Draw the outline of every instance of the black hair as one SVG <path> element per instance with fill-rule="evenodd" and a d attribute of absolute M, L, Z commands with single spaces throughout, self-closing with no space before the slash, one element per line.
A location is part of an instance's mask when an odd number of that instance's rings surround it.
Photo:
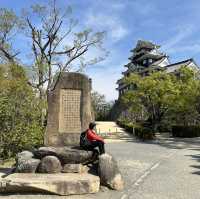
<path fill-rule="evenodd" d="M 89 129 L 92 129 L 90 130 L 94 129 L 94 128 L 96 125 L 96 123 L 92 122 L 89 124 Z"/>

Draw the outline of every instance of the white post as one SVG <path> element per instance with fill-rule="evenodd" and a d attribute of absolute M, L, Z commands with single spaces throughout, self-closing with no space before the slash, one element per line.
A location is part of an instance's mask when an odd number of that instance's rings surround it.
<path fill-rule="evenodd" d="M 133 126 L 133 132 L 132 132 L 135 137 L 135 130 Z"/>

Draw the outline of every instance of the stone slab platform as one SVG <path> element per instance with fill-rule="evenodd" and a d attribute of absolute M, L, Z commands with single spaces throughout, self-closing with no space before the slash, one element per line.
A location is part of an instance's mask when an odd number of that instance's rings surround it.
<path fill-rule="evenodd" d="M 95 193 L 99 191 L 100 181 L 98 176 L 96 176 L 89 174 L 62 173 L 54 174 L 42 174 L 30 173 L 26 174 L 18 173 L 13 173 L 15 174 L 11 174 L 4 178 L 1 178 L 0 183 L 0 193 L 50 193 L 59 195 L 63 195 L 82 194 Z"/>

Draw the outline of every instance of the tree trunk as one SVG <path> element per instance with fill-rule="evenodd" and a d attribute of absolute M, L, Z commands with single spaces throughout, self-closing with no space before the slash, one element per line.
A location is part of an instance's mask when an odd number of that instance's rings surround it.
<path fill-rule="evenodd" d="M 155 133 L 156 133 L 158 129 L 158 125 L 159 126 L 157 122 L 153 122 L 152 128 L 153 130 L 153 134 L 155 137 Z"/>
<path fill-rule="evenodd" d="M 47 113 L 48 108 L 42 106 L 41 115 L 41 125 L 44 127 L 46 123 Z M 40 101 L 41 103 L 45 103 L 46 100 L 47 102 L 47 97 L 46 93 L 45 93 L 43 88 L 39 88 L 39 95 Z"/>

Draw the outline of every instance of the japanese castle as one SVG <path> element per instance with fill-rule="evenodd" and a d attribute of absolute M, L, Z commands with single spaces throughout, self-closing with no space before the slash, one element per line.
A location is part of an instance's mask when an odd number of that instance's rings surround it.
<path fill-rule="evenodd" d="M 159 51 L 160 46 L 148 41 L 138 40 L 136 47 L 132 50 L 131 49 L 132 56 L 129 58 L 130 62 L 124 66 L 127 68 L 125 72 L 122 72 L 123 77 L 117 81 L 118 86 L 117 90 L 119 91 L 119 98 L 125 91 L 130 89 L 130 85 L 127 85 L 123 83 L 123 79 L 124 77 L 128 77 L 131 73 L 136 73 L 142 76 L 146 76 L 147 75 L 153 71 L 158 71 L 163 70 L 167 72 L 168 73 L 173 73 L 180 69 L 183 66 L 189 67 L 196 70 L 200 70 L 198 66 L 192 58 L 175 63 L 170 63 L 169 57 L 165 54 Z"/>

